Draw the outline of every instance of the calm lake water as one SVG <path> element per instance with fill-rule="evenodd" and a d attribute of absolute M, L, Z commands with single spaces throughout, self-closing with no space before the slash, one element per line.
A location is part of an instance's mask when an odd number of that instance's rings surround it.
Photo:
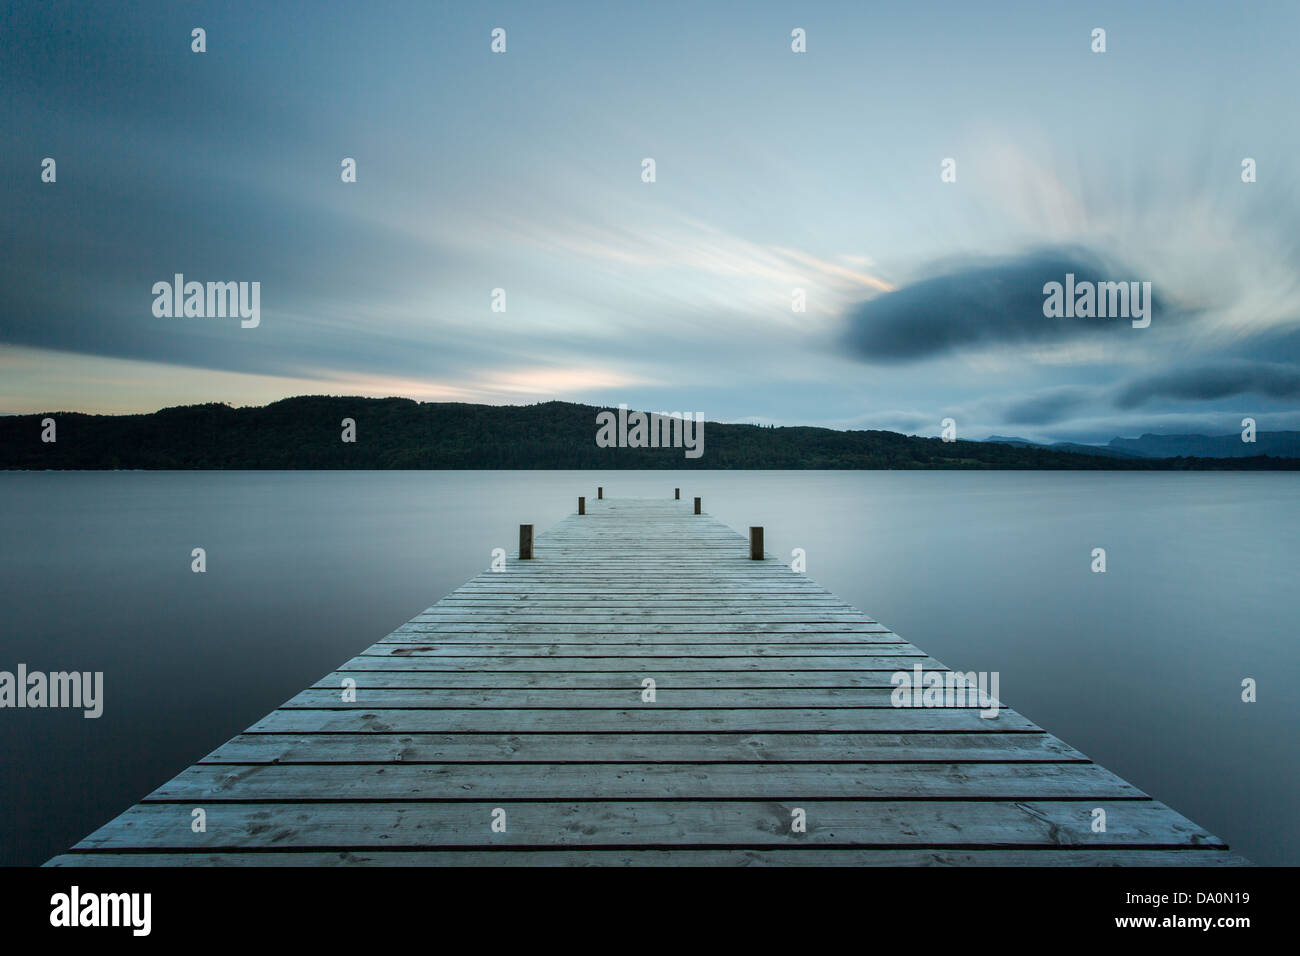
<path fill-rule="evenodd" d="M 954 669 L 1000 671 L 1003 701 L 1262 864 L 1300 864 L 1300 736 L 1297 566 L 1300 558 L 1300 477 L 1289 474 L 998 472 L 342 472 L 160 473 L 0 473 L 0 669 L 104 671 L 104 715 L 89 721 L 78 711 L 0 709 L 0 863 L 39 863 L 67 847 L 487 566 L 492 548 L 517 546 L 517 524 L 531 522 L 542 532 L 603 484 L 608 496 L 703 496 L 705 509 L 736 529 L 765 525 L 767 550 L 788 560 L 792 547 L 805 548 L 809 575 Z M 1092 548 L 1106 548 L 1108 573 L 1091 573 Z M 194 547 L 207 551 L 207 574 L 189 570 Z M 1241 703 L 1241 681 L 1258 682 L 1258 703 Z"/>

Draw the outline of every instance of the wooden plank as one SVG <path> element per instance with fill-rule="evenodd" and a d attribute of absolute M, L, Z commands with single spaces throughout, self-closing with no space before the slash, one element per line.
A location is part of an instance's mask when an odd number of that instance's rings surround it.
<path fill-rule="evenodd" d="M 243 847 L 332 849 L 405 847 L 418 848 L 493 846 L 760 846 L 818 844 L 849 846 L 1001 847 L 1062 845 L 1151 847 L 1196 845 L 1226 849 L 1215 837 L 1156 801 L 1115 801 L 1107 804 L 1107 830 L 1096 834 L 1090 827 L 1095 801 L 758 801 L 476 802 L 352 803 L 348 802 L 223 804 L 209 807 L 206 832 L 191 831 L 191 803 L 139 803 L 76 845 L 80 849 L 142 848 L 147 849 L 222 850 Z M 492 832 L 493 809 L 506 809 L 506 832 Z M 791 832 L 794 809 L 806 811 L 807 832 Z"/>
<path fill-rule="evenodd" d="M 745 632 L 750 625 L 771 625 L 771 629 L 818 630 L 814 625 L 835 625 L 830 630 L 840 632 L 859 632 L 889 629 L 867 615 L 851 614 L 835 605 L 796 600 L 788 601 L 751 602 L 743 609 L 714 606 L 704 609 L 695 600 L 672 604 L 668 598 L 654 602 L 613 600 L 586 602 L 579 608 L 566 597 L 545 601 L 539 600 L 525 605 L 505 606 L 496 602 L 464 603 L 454 606 L 438 606 L 401 626 L 398 630 L 455 630 L 456 623 L 490 629 L 489 625 L 524 624 L 586 624 L 599 627 L 610 624 L 632 627 L 671 625 L 687 627 L 730 623 L 732 628 L 716 632 Z M 732 596 L 746 593 L 745 588 L 732 585 Z"/>
<path fill-rule="evenodd" d="M 748 586 L 719 587 L 696 591 L 674 591 L 667 594 L 660 590 L 633 592 L 607 589 L 603 590 L 550 588 L 528 593 L 524 587 L 474 592 L 456 591 L 424 612 L 486 608 L 502 610 L 525 608 L 541 611 L 577 610 L 588 611 L 610 608 L 639 608 L 663 610 L 670 607 L 687 611 L 697 609 L 734 609 L 756 612 L 761 609 L 827 610 L 843 612 L 845 605 L 825 592 L 814 593 L 778 590 L 768 586 L 758 589 Z"/>
<path fill-rule="evenodd" d="M 669 686 L 656 688 L 656 700 L 644 702 L 639 684 L 616 689 L 564 688 L 496 688 L 492 689 L 360 687 L 348 690 L 315 688 L 304 690 L 280 706 L 284 709 L 385 709 L 542 708 L 576 710 L 593 708 L 610 709 L 637 707 L 648 709 L 821 708 L 895 708 L 890 699 L 894 689 L 883 687 L 819 688 L 793 687 L 680 689 Z M 965 702 L 958 700 L 953 706 L 981 708 L 973 689 Z M 655 671 L 647 667 L 642 676 L 655 679 Z"/>
<path fill-rule="evenodd" d="M 643 620 L 570 622 L 532 621 L 506 621 L 494 623 L 459 622 L 427 622 L 418 620 L 394 631 L 392 637 L 435 634 L 564 635 L 650 634 L 671 633 L 677 635 L 687 634 L 740 635 L 778 633 L 791 634 L 809 633 L 814 634 L 879 635 L 892 633 L 887 629 L 871 623 L 826 621 L 786 621 L 758 620 L 751 622 L 740 622 L 728 619 L 711 622 L 656 622 L 648 618 Z"/>
<path fill-rule="evenodd" d="M 1037 732 L 1042 729 L 1013 711 L 1003 710 L 996 720 L 983 719 L 976 710 L 957 708 L 902 710 L 893 708 L 775 709 L 757 707 L 745 709 L 680 709 L 660 708 L 616 709 L 451 709 L 445 710 L 277 709 L 248 728 L 250 733 L 357 733 L 368 732 L 404 733 L 460 731 L 473 733 L 528 732 L 600 733 L 617 732 L 875 732 L 896 733 L 938 731 L 986 733 L 994 723 L 1000 732 Z"/>
<path fill-rule="evenodd" d="M 813 792 L 820 800 L 989 799 L 1016 800 L 1083 799 L 1096 801 L 1146 799 L 1146 794 L 1102 768 L 1090 763 L 1022 763 L 732 764 L 725 762 L 683 765 L 664 762 L 655 764 L 587 763 L 538 764 L 412 765 L 401 763 L 374 766 L 328 765 L 194 765 L 147 796 L 144 802 L 179 801 L 207 806 L 219 802 L 279 801 L 312 802 L 327 793 L 330 800 L 365 801 L 676 800 L 796 800 Z"/>
<path fill-rule="evenodd" d="M 855 648 L 885 646 L 888 652 L 908 643 L 888 632 L 859 635 L 785 633 L 764 634 L 762 641 L 747 641 L 734 634 L 685 633 L 681 634 L 650 631 L 633 633 L 610 631 L 597 635 L 591 633 L 573 634 L 479 634 L 403 633 L 381 641 L 374 647 L 379 648 L 389 644 L 454 646 L 465 645 L 499 648 L 520 647 L 555 647 L 593 645 L 606 646 L 706 646 L 823 645 Z"/>
<path fill-rule="evenodd" d="M 337 763 L 341 764 L 571 762 L 669 763 L 870 762 L 1088 762 L 1085 756 L 1047 733 L 855 733 L 718 734 L 714 733 L 649 734 L 620 732 L 600 734 L 510 733 L 338 734 L 241 734 L 209 754 L 201 763 Z"/>
<path fill-rule="evenodd" d="M 653 675 L 659 692 L 715 688 L 732 690 L 854 688 L 891 688 L 891 670 L 828 670 L 808 672 L 781 670 L 727 672 L 673 671 L 655 667 L 634 671 L 503 672 L 494 673 L 481 669 L 457 672 L 351 670 L 335 672 L 314 683 L 313 688 L 337 692 L 345 680 L 353 680 L 358 692 L 371 689 L 474 689 L 491 690 L 524 688 L 553 690 L 570 688 L 592 690 L 625 691 L 633 688 L 639 695 L 642 679 Z"/>
<path fill-rule="evenodd" d="M 390 644 L 387 651 L 355 658 L 340 667 L 340 672 L 452 673 L 456 672 L 511 673 L 586 673 L 625 672 L 629 666 L 637 666 L 637 660 L 629 661 L 626 656 L 590 655 L 569 655 L 561 657 L 535 656 L 436 655 L 413 650 L 393 655 Z M 670 654 L 638 654 L 637 659 L 650 661 L 662 672 L 685 673 L 739 673 L 760 674 L 770 669 L 807 674 L 829 671 L 842 671 L 847 665 L 857 672 L 906 670 L 918 664 L 928 670 L 947 670 L 938 661 L 918 652 L 909 654 L 863 655 L 822 657 L 804 655 L 790 659 L 776 655 L 754 656 L 730 656 L 710 655 L 681 657 Z"/>
<path fill-rule="evenodd" d="M 722 849 L 679 847 L 671 849 L 493 850 L 430 851 L 369 849 L 328 852 L 170 852 L 122 853 L 90 851 L 62 854 L 46 865 L 58 867 L 273 866 L 277 867 L 382 866 L 428 867 L 613 866 L 710 866 L 717 867 L 770 866 L 822 867 L 1015 866 L 1068 867 L 1099 866 L 1158 867 L 1210 866 L 1223 867 L 1252 865 L 1248 860 L 1230 852 L 1212 848 L 1131 849 L 1124 847 L 1106 847 L 932 850 L 893 848 L 865 849 L 825 845 L 814 847 Z"/>
<path fill-rule="evenodd" d="M 363 652 L 362 656 L 484 656 L 544 658 L 579 657 L 627 657 L 650 659 L 657 657 L 674 658 L 684 656 L 720 659 L 743 657 L 788 658 L 811 657 L 843 657 L 870 658 L 880 654 L 901 655 L 910 650 L 918 656 L 926 656 L 910 645 L 885 642 L 862 643 L 747 642 L 710 643 L 646 642 L 611 641 L 607 642 L 514 644 L 485 641 L 470 642 L 399 644 L 395 643 L 377 644 Z"/>

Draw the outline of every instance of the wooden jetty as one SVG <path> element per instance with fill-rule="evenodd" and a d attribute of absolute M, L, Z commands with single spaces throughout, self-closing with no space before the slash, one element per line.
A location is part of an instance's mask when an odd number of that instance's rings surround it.
<path fill-rule="evenodd" d="M 1014 865 L 1219 865 L 1244 863 L 1223 842 L 1005 706 L 990 720 L 975 707 L 893 707 L 891 674 L 943 665 L 804 576 L 755 547 L 689 500 L 606 499 L 601 492 L 534 542 L 531 525 L 521 529 L 521 547 L 501 571 L 485 571 L 162 786 L 47 865 L 625 864 Z M 1105 832 L 1093 832 L 1096 809 L 1105 811 Z"/>

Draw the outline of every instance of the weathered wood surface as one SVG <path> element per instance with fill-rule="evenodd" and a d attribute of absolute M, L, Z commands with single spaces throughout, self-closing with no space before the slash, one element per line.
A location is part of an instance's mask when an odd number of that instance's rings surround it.
<path fill-rule="evenodd" d="M 287 702 L 76 845 L 49 865 L 1239 865 L 1223 842 L 1006 707 L 990 720 L 975 707 L 897 708 L 890 703 L 891 673 L 945 667 L 871 618 L 775 560 L 751 561 L 746 539 L 683 500 L 597 499 L 533 541 L 533 559 L 480 575 Z M 1106 810 L 1106 832 L 1092 832 L 1093 810 Z M 193 809 L 205 810 L 206 830 L 192 829 Z M 655 679 L 655 700 L 641 699 L 646 677 Z M 806 833 L 791 828 L 796 809 L 806 814 Z M 495 811 L 505 811 L 505 831 L 492 829 Z M 343 699 L 344 681 L 355 682 L 355 701 Z"/>

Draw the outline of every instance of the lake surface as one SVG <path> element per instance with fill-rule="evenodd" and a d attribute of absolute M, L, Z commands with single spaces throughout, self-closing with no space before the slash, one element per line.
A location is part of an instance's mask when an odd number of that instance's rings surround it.
<path fill-rule="evenodd" d="M 1300 475 L 1274 473 L 878 472 L 528 472 L 0 473 L 0 669 L 104 671 L 104 714 L 94 721 L 73 710 L 0 710 L 0 864 L 38 864 L 77 841 L 274 708 L 487 567 L 493 547 L 516 548 L 520 522 L 544 532 L 602 484 L 608 496 L 703 496 L 705 509 L 736 529 L 765 525 L 767 550 L 788 562 L 791 548 L 806 549 L 808 575 L 953 668 L 1000 672 L 1001 700 L 1262 864 L 1300 864 L 1300 732 L 1297 568 L 1300 564 Z M 191 573 L 191 550 L 206 549 L 207 573 Z M 1241 702 L 1242 679 L 1257 681 L 1258 702 Z M 1096 547 L 1106 548 L 1107 573 L 1090 571 Z"/>

